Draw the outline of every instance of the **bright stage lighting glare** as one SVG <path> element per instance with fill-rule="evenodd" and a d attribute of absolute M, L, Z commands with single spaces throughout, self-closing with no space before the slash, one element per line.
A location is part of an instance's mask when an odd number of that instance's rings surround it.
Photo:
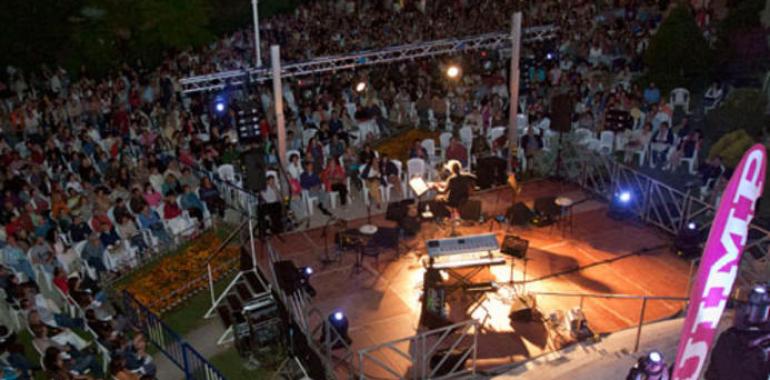
<path fill-rule="evenodd" d="M 648 356 L 649 360 L 654 363 L 658 363 L 662 361 L 662 357 L 660 353 L 656 351 L 652 351 Z"/>
<path fill-rule="evenodd" d="M 687 226 L 689 230 L 695 230 L 697 227 L 696 223 L 694 222 L 689 222 Z"/>
<path fill-rule="evenodd" d="M 624 203 L 628 203 L 631 199 L 631 193 L 627 191 L 624 191 L 619 194 L 619 200 Z"/>
<path fill-rule="evenodd" d="M 310 276 L 311 275 L 313 274 L 313 269 L 310 267 L 306 267 L 304 271 L 306 275 Z"/>
<path fill-rule="evenodd" d="M 355 90 L 358 92 L 363 92 L 366 88 L 367 86 L 365 82 L 361 81 L 362 82 L 357 83 L 355 87 Z"/>
<path fill-rule="evenodd" d="M 220 112 L 224 112 L 225 108 L 225 104 L 220 102 L 217 102 L 215 106 L 216 111 L 222 113 Z"/>
<path fill-rule="evenodd" d="M 336 321 L 342 321 L 344 319 L 344 315 L 343 313 L 338 311 L 339 312 L 335 312 L 333 316 Z"/>
<path fill-rule="evenodd" d="M 460 72 L 460 70 L 458 66 L 453 65 L 448 68 L 446 73 L 449 78 L 456 78 L 459 76 Z"/>

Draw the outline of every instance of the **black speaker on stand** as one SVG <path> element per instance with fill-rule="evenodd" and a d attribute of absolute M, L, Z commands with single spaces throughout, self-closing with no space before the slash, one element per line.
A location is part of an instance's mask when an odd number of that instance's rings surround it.
<path fill-rule="evenodd" d="M 554 96 L 551 100 L 551 121 L 550 128 L 559 133 L 559 138 L 556 162 L 555 177 L 557 179 L 561 179 L 562 159 L 562 149 L 563 133 L 571 131 L 572 113 L 574 109 L 574 101 L 570 95 L 565 93 L 562 93 Z"/>

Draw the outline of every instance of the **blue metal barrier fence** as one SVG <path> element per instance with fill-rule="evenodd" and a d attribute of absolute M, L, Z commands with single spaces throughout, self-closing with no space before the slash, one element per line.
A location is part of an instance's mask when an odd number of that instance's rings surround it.
<path fill-rule="evenodd" d="M 185 380 L 226 380 L 225 376 L 205 358 L 162 321 L 161 318 L 140 302 L 128 291 L 122 291 L 124 311 L 132 324 L 143 332 L 149 341 L 154 345 L 175 365 L 183 372 Z"/>

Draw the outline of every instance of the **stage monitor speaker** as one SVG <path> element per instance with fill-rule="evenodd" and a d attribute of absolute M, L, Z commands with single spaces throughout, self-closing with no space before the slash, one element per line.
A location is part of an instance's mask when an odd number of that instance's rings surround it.
<path fill-rule="evenodd" d="M 504 238 L 503 243 L 501 247 L 501 253 L 520 259 L 525 259 L 529 245 L 529 241 L 518 237 L 513 235 L 506 235 Z"/>
<path fill-rule="evenodd" d="M 561 208 L 555 203 L 556 197 L 550 196 L 545 197 L 541 197 L 537 198 L 534 203 L 535 212 L 542 216 L 544 216 L 547 218 L 553 218 L 558 217 L 561 213 Z"/>
<path fill-rule="evenodd" d="M 273 264 L 279 286 L 286 294 L 292 294 L 298 290 L 302 285 L 299 270 L 292 260 L 282 260 Z"/>
<path fill-rule="evenodd" d="M 460 217 L 461 219 L 471 221 L 479 221 L 481 217 L 481 207 L 482 205 L 480 200 L 468 200 L 459 208 Z"/>
<path fill-rule="evenodd" d="M 529 322 L 533 321 L 535 314 L 536 302 L 534 296 L 530 295 L 520 296 L 514 298 L 510 308 L 509 319 L 513 322 Z"/>
<path fill-rule="evenodd" d="M 569 132 L 571 128 L 571 120 L 574 107 L 574 102 L 569 94 L 561 94 L 553 97 L 551 100 L 550 120 L 551 119 L 550 129 L 557 132 Z"/>
<path fill-rule="evenodd" d="M 447 349 L 436 351 L 436 353 L 430 357 L 430 366 L 432 371 L 435 371 L 433 376 L 438 377 L 450 374 L 456 368 L 464 368 L 465 364 L 462 359 L 464 355 L 467 359 L 471 355 L 465 355 L 467 351 L 456 349 L 450 351 Z"/>
<path fill-rule="evenodd" d="M 386 213 L 386 219 L 391 221 L 400 222 L 408 213 L 409 206 L 412 202 L 412 200 L 401 200 L 403 201 L 389 202 Z"/>
<path fill-rule="evenodd" d="M 518 202 L 506 210 L 506 217 L 511 225 L 518 226 L 524 226 L 528 225 L 534 214 L 527 205 L 522 202 Z"/>

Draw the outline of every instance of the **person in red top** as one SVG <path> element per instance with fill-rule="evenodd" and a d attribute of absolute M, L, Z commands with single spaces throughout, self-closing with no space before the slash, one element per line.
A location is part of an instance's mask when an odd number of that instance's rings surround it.
<path fill-rule="evenodd" d="M 167 197 L 162 211 L 164 219 L 169 220 L 173 219 L 182 215 L 182 211 L 177 204 L 175 197 L 172 195 Z"/>
<path fill-rule="evenodd" d="M 446 153 L 445 155 L 447 160 L 456 160 L 461 162 L 464 168 L 468 166 L 468 155 L 467 148 L 461 143 L 459 141 L 457 137 L 452 137 L 449 145 L 446 149 Z"/>
<path fill-rule="evenodd" d="M 335 191 L 339 193 L 341 205 L 345 207 L 347 200 L 347 196 L 348 190 L 346 186 L 346 176 L 345 171 L 339 163 L 338 158 L 334 157 L 328 159 L 326 168 L 322 172 L 320 176 L 326 190 L 329 191 Z"/>
<path fill-rule="evenodd" d="M 68 279 L 67 275 L 64 270 L 57 266 L 54 268 L 53 275 L 53 279 L 52 281 L 56 287 L 60 289 L 63 294 L 68 294 L 69 292 Z"/>

